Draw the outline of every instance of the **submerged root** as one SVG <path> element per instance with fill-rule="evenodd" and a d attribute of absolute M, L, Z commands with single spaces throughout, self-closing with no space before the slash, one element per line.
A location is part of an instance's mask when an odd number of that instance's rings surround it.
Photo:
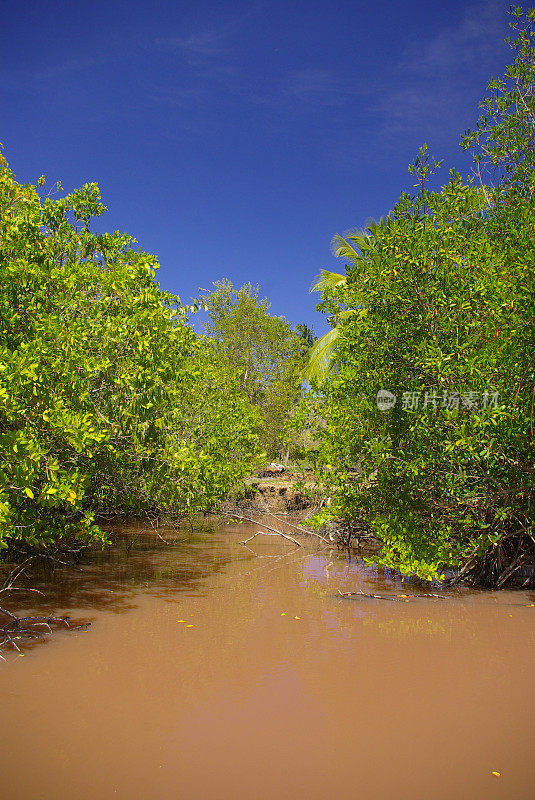
<path fill-rule="evenodd" d="M 479 587 L 490 589 L 513 588 L 535 588 L 535 539 L 530 526 L 505 535 L 482 556 L 474 555 L 453 578 L 447 582 L 451 585 L 463 581 Z"/>
<path fill-rule="evenodd" d="M 20 644 L 34 640 L 41 640 L 50 634 L 54 628 L 86 629 L 91 623 L 71 625 L 69 616 L 59 617 L 50 614 L 45 616 L 20 616 L 0 606 L 0 660 L 6 661 L 1 651 L 7 648 L 11 648 L 21 654 Z M 26 558 L 11 571 L 0 588 L 0 597 L 16 592 L 24 592 L 37 594 L 42 596 L 43 592 L 36 589 L 15 586 L 16 582 L 24 573 L 29 565 L 43 556 L 30 555 Z M 56 563 L 63 564 L 67 563 L 52 556 L 46 556 Z"/>
<path fill-rule="evenodd" d="M 42 639 L 53 631 L 51 626 L 71 628 L 69 616 L 61 617 L 48 616 L 44 617 L 33 616 L 19 617 L 0 607 L 0 615 L 7 617 L 7 621 L 0 629 L 0 650 L 10 646 L 20 653 L 22 653 L 18 643 L 26 641 Z M 5 660 L 5 658 L 0 651 L 0 659 Z"/>

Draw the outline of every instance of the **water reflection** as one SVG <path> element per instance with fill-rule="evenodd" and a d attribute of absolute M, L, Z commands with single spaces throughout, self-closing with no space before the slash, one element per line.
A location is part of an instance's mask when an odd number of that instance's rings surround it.
<path fill-rule="evenodd" d="M 41 591 L 43 595 L 31 594 L 16 593 L 3 600 L 4 607 L 18 613 L 22 602 L 28 603 L 21 612 L 34 611 L 40 614 L 48 614 L 53 610 L 74 608 L 79 609 L 107 610 L 117 613 L 123 613 L 137 607 L 134 597 L 141 592 L 164 598 L 185 591 L 201 592 L 203 581 L 210 575 L 221 571 L 236 554 L 213 540 L 213 525 L 198 523 L 193 529 L 188 525 L 176 528 L 148 529 L 140 525 L 116 526 L 110 529 L 112 546 L 104 548 L 96 547 L 88 549 L 79 565 L 65 566 L 54 562 L 40 561 L 31 564 L 17 583 L 20 588 L 29 587 Z M 14 564 L 2 564 L 2 574 L 6 575 Z"/>
<path fill-rule="evenodd" d="M 341 597 L 338 591 L 401 595 L 419 591 L 390 571 L 378 571 L 328 548 L 294 547 L 291 542 L 257 537 L 248 548 L 240 544 L 255 528 L 214 526 L 202 531 L 158 531 L 169 543 L 138 529 L 118 531 L 114 548 L 94 553 L 79 573 L 55 566 L 33 577 L 48 592 L 40 607 L 94 618 L 89 634 L 54 635 L 51 645 L 9 659 L 1 667 L 0 729 L 6 731 L 0 758 L 2 796 L 12 800 L 93 800 L 97 798 L 180 800 L 269 800 L 275 798 L 322 800 L 333 795 L 385 800 L 394 796 L 446 800 L 459 797 L 529 800 L 533 795 L 532 723 L 535 707 L 531 686 L 535 662 L 533 592 L 449 592 L 447 600 L 399 598 L 395 601 Z M 501 772 L 501 783 L 491 774 Z"/>

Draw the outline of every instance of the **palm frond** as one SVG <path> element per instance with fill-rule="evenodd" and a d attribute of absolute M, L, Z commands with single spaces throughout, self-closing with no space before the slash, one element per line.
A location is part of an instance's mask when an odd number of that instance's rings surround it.
<path fill-rule="evenodd" d="M 390 214 L 385 217 L 381 216 L 378 221 L 371 217 L 366 221 L 366 228 L 372 235 L 376 235 L 386 228 L 390 220 Z"/>
<path fill-rule="evenodd" d="M 331 370 L 332 366 L 332 356 L 338 343 L 340 332 L 339 328 L 335 327 L 315 342 L 309 353 L 309 359 L 307 364 L 303 371 L 302 379 L 310 382 L 314 380 L 321 385 Z"/>
<path fill-rule="evenodd" d="M 370 250 L 373 246 L 373 241 L 381 231 L 386 227 L 389 219 L 382 216 L 378 222 L 371 218 L 368 221 L 365 229 L 358 228 L 347 231 L 342 238 L 338 233 L 332 238 L 331 247 L 334 256 L 348 259 L 349 261 L 354 262 L 363 258 L 366 252 Z"/>
<path fill-rule="evenodd" d="M 316 291 L 321 292 L 332 289 L 346 282 L 346 276 L 339 273 L 328 271 L 330 270 L 321 269 L 319 275 L 310 288 L 310 292 Z"/>
<path fill-rule="evenodd" d="M 331 242 L 331 248 L 334 256 L 348 259 L 351 261 L 359 260 L 361 256 L 357 249 L 347 240 L 351 238 L 358 245 L 357 238 L 358 238 L 356 233 L 354 234 L 346 234 L 347 239 L 337 234 L 333 238 Z"/>

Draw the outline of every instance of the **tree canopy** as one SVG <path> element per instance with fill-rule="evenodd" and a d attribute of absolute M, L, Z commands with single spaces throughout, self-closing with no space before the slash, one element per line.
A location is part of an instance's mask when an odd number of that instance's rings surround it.
<path fill-rule="evenodd" d="M 109 512 L 135 514 L 183 513 L 207 508 L 247 474 L 259 460 L 258 413 L 241 392 L 219 386 L 216 354 L 193 331 L 178 297 L 161 290 L 155 278 L 157 258 L 135 248 L 136 241 L 123 233 L 97 234 L 90 231 L 91 219 L 105 213 L 96 184 L 89 184 L 59 199 L 40 198 L 38 187 L 19 184 L 0 155 L 0 263 L 3 276 L 0 292 L 0 547 L 17 537 L 37 546 L 65 536 L 102 536 L 94 519 Z"/>
<path fill-rule="evenodd" d="M 281 457 L 287 446 L 284 423 L 290 411 L 298 399 L 300 378 L 311 332 L 306 331 L 306 338 L 298 331 L 293 331 L 288 321 L 283 317 L 272 316 L 269 312 L 270 305 L 266 298 L 259 298 L 259 287 L 248 284 L 236 290 L 230 281 L 222 280 L 214 283 L 214 291 L 203 298 L 207 308 L 209 319 L 205 326 L 207 337 L 217 355 L 220 369 L 226 385 L 234 385 L 244 393 L 252 405 L 259 411 L 260 417 L 258 432 L 261 443 L 270 457 Z"/>
<path fill-rule="evenodd" d="M 493 186 L 464 179 L 453 171 L 440 191 L 429 191 L 427 182 L 438 165 L 423 148 L 409 170 L 416 179 L 416 194 L 402 193 L 391 214 L 362 248 L 340 251 L 347 264 L 346 279 L 324 289 L 323 302 L 336 332 L 335 369 L 321 386 L 322 460 L 329 465 L 333 504 L 324 516 L 363 520 L 383 544 L 378 562 L 424 578 L 440 577 L 447 566 L 463 567 L 490 585 L 501 585 L 533 556 L 533 402 L 535 382 L 534 318 L 535 210 L 533 195 L 534 50 L 532 46 L 535 11 L 526 14 L 513 10 L 515 62 L 502 81 L 491 81 L 491 98 L 482 103 L 487 112 L 476 133 L 463 139 L 465 147 L 480 146 L 476 166 L 484 156 L 501 169 Z"/>

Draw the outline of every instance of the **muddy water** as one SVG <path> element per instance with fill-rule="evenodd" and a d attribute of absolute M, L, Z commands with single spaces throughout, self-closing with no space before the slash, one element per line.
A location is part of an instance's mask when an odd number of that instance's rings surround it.
<path fill-rule="evenodd" d="M 168 547 L 152 536 L 131 531 L 115 549 L 87 564 L 80 573 L 57 569 L 54 578 L 40 576 L 48 595 L 39 608 L 93 621 L 89 632 L 62 632 L 0 665 L 0 796 L 5 800 L 102 800 L 106 798 L 176 800 L 312 800 L 336 797 L 366 800 L 444 798 L 523 800 L 534 796 L 535 760 L 533 753 L 535 639 L 533 593 L 455 593 L 446 599 L 349 600 L 337 596 L 338 590 L 409 595 L 408 586 L 329 550 L 297 548 L 279 538 L 257 538 L 246 548 L 237 543 L 249 532 L 242 526 L 193 535 L 182 531 Z"/>

